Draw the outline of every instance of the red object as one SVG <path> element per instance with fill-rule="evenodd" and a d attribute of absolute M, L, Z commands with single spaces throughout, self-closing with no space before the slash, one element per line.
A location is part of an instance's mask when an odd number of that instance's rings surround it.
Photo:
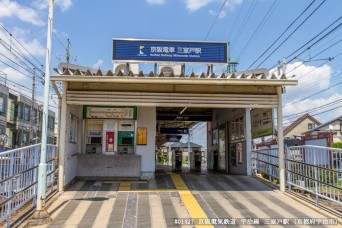
<path fill-rule="evenodd" d="M 114 150 L 114 132 L 106 132 L 106 152 L 113 152 Z"/>

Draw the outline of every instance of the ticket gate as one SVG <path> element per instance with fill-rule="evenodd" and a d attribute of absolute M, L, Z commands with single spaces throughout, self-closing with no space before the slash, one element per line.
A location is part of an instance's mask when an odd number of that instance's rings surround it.
<path fill-rule="evenodd" d="M 182 151 L 178 150 L 174 150 L 173 152 L 172 150 L 172 159 L 173 157 L 172 162 L 173 160 L 172 165 L 172 171 L 182 171 Z"/>
<path fill-rule="evenodd" d="M 190 153 L 191 157 L 190 168 L 191 171 L 201 171 L 202 155 L 201 151 L 197 150 L 193 151 L 195 152 Z"/>
<path fill-rule="evenodd" d="M 217 171 L 218 169 L 218 151 L 216 150 L 214 150 L 212 154 L 213 168 L 214 171 Z"/>

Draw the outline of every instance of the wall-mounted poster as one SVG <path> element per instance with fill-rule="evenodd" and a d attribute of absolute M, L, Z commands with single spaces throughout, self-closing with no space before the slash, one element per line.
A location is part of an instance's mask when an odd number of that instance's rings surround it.
<path fill-rule="evenodd" d="M 251 117 L 252 127 L 251 125 L 252 139 L 274 134 L 273 133 L 274 128 L 273 119 L 273 110 L 271 109 L 253 109 L 251 112 Z"/>
<path fill-rule="evenodd" d="M 147 128 L 137 128 L 137 145 L 147 145 Z"/>

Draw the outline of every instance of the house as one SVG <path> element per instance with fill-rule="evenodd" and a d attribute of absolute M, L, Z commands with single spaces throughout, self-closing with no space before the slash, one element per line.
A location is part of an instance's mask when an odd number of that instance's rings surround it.
<path fill-rule="evenodd" d="M 341 116 L 320 125 L 306 132 L 306 139 L 307 137 L 322 138 L 332 138 L 327 140 L 329 144 L 339 142 L 341 142 L 342 136 L 342 116 Z M 320 136 L 322 137 L 317 137 Z M 321 145 L 324 146 L 326 145 Z"/>
<path fill-rule="evenodd" d="M 307 113 L 307 114 L 304 115 L 300 117 L 284 129 L 284 138 L 288 138 L 287 139 L 291 138 L 295 138 L 299 136 L 302 136 L 305 131 L 311 130 L 320 125 L 322 124 L 316 119 Z"/>
<path fill-rule="evenodd" d="M 38 103 L 34 102 L 29 98 L 22 94 L 9 92 L 8 97 L 6 101 L 7 105 L 6 116 L 6 131 L 7 139 L 6 148 L 16 148 L 29 145 L 32 143 L 36 143 L 40 142 L 42 126 L 42 113 L 39 109 L 41 106 L 38 105 Z M 54 136 L 55 114 L 52 110 L 49 110 L 48 123 L 48 133 L 47 144 L 54 144 Z M 32 128 L 32 135 L 29 134 Z"/>

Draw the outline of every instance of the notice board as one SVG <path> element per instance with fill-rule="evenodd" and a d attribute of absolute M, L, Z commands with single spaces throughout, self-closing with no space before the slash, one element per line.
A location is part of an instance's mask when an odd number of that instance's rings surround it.
<path fill-rule="evenodd" d="M 137 145 L 147 145 L 147 128 L 137 128 Z"/>

